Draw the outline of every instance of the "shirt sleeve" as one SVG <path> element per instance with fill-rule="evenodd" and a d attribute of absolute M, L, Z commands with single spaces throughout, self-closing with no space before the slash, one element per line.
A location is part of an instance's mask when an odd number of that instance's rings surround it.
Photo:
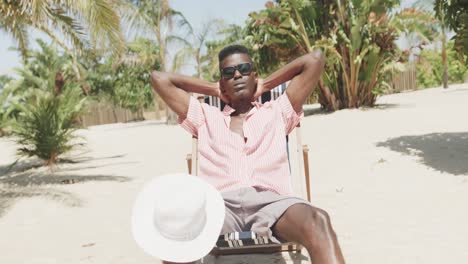
<path fill-rule="evenodd" d="M 179 117 L 178 121 L 181 126 L 182 127 L 191 134 L 196 137 L 198 136 L 198 128 L 204 124 L 206 119 L 205 116 L 201 103 L 196 99 L 194 97 L 190 96 L 189 106 L 187 114 L 187 116 L 184 120 Z"/>
<path fill-rule="evenodd" d="M 292 106 L 286 93 L 283 93 L 277 100 L 283 119 L 286 135 L 290 134 L 294 129 L 300 121 L 303 116 L 303 110 L 298 113 L 297 113 Z"/>

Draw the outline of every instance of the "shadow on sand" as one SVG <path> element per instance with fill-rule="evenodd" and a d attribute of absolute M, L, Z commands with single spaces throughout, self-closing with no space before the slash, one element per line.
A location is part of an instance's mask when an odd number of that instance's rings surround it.
<path fill-rule="evenodd" d="M 388 141 L 376 143 L 378 147 L 387 147 L 394 151 L 400 152 L 409 155 L 419 157 L 422 163 L 438 171 L 445 172 L 455 175 L 468 175 L 468 132 L 460 132 L 458 133 L 436 133 L 414 136 L 403 136 L 387 140 Z"/>
<path fill-rule="evenodd" d="M 12 168 L 11 165 L 4 166 L 0 166 L 0 217 L 18 200 L 22 198 L 27 198 L 39 196 L 59 202 L 65 205 L 74 207 L 81 206 L 83 202 L 74 194 L 54 187 L 61 185 L 75 184 L 89 182 L 104 181 L 125 182 L 131 179 L 123 176 L 103 175 L 87 175 L 71 174 L 70 171 L 99 167 L 100 166 L 90 166 L 59 169 L 57 174 L 49 168 L 42 167 L 42 162 L 35 160 L 26 160 L 16 163 Z M 107 164 L 103 166 L 109 166 L 113 164 Z M 115 165 L 121 164 L 117 162 Z"/>
<path fill-rule="evenodd" d="M 400 104 L 383 103 L 379 104 L 378 103 L 371 107 L 362 107 L 359 109 L 366 110 L 380 110 L 395 109 L 397 108 L 408 107 Z"/>
<path fill-rule="evenodd" d="M 404 107 L 409 107 L 404 105 L 398 104 L 383 103 L 381 104 L 377 104 L 372 107 L 368 107 L 364 106 L 357 108 L 362 111 L 381 110 L 394 109 Z M 304 116 L 321 115 L 331 114 L 335 112 L 331 111 L 328 111 L 324 109 L 323 109 L 317 104 L 313 105 L 311 105 L 307 107 L 304 107 Z"/>
<path fill-rule="evenodd" d="M 123 164 L 136 163 L 134 162 L 120 162 L 101 164 L 97 165 L 81 166 L 65 166 L 60 166 L 65 164 L 74 165 L 101 160 L 113 159 L 117 159 L 125 157 L 124 153 L 123 154 L 105 157 L 89 157 L 85 156 L 74 158 L 73 160 L 67 159 L 61 159 L 58 164 L 51 167 L 51 171 L 61 171 L 59 172 L 78 170 L 91 169 L 110 166 Z M 0 178 L 8 174 L 12 174 L 17 173 L 24 172 L 28 170 L 44 167 L 44 162 L 37 159 L 25 159 L 15 162 L 12 164 L 0 166 Z"/>

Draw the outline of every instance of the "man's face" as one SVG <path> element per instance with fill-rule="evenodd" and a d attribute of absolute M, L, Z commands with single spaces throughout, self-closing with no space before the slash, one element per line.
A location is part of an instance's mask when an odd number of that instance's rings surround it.
<path fill-rule="evenodd" d="M 222 75 L 219 83 L 221 91 L 231 104 L 245 101 L 246 102 L 252 102 L 255 94 L 257 83 L 257 73 L 252 70 L 249 74 L 243 75 L 240 70 L 235 70 L 233 77 L 229 79 L 225 79 Z M 251 58 L 246 54 L 241 53 L 237 53 L 228 56 L 220 62 L 220 68 L 222 69 L 228 67 L 235 67 L 241 64 L 246 63 L 252 63 Z"/>

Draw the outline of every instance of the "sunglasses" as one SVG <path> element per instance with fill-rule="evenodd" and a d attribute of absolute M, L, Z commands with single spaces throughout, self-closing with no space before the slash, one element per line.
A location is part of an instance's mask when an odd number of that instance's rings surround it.
<path fill-rule="evenodd" d="M 233 78 L 235 74 L 236 71 L 240 71 L 238 72 L 243 75 L 248 75 L 252 72 L 253 68 L 252 63 L 242 63 L 235 66 L 231 66 L 227 67 L 221 69 L 221 74 L 223 78 L 227 80 Z"/>

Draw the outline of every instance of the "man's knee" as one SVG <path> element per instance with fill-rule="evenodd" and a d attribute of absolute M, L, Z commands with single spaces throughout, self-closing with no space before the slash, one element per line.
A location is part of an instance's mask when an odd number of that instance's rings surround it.
<path fill-rule="evenodd" d="M 335 236 L 334 232 L 331 226 L 331 222 L 329 214 L 325 210 L 319 209 L 321 208 L 309 207 L 307 215 L 307 220 L 303 222 L 302 230 L 305 235 L 308 242 L 314 244 L 322 240 Z"/>
<path fill-rule="evenodd" d="M 324 210 L 319 208 L 312 207 L 309 211 L 310 211 L 310 218 L 312 226 L 309 225 L 309 227 L 314 227 L 319 229 L 320 230 L 324 228 L 329 227 L 331 224 L 330 217 L 328 213 Z"/>

